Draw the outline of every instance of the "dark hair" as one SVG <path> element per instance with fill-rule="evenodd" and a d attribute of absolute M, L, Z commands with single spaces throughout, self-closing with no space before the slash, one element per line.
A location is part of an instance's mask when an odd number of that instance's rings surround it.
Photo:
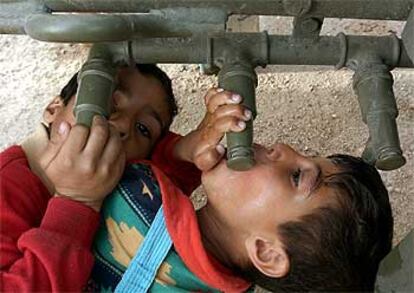
<path fill-rule="evenodd" d="M 158 80 L 161 84 L 166 93 L 167 97 L 167 101 L 169 108 L 169 113 L 171 117 L 171 122 L 178 112 L 178 109 L 172 87 L 172 83 L 171 80 L 166 73 L 155 64 L 136 64 L 136 69 L 142 74 L 148 76 L 152 76 Z M 77 77 L 79 73 L 75 73 L 68 83 L 64 86 L 60 93 L 61 98 L 66 106 L 70 100 L 76 93 L 78 86 Z"/>
<path fill-rule="evenodd" d="M 262 274 L 252 265 L 242 273 L 247 279 L 268 290 L 286 292 L 331 291 L 373 291 L 376 276 L 380 262 L 392 248 L 393 219 L 387 191 L 377 170 L 372 166 L 365 163 L 362 159 L 344 155 L 335 155 L 328 158 L 341 168 L 341 172 L 326 178 L 324 184 L 339 190 L 338 204 L 333 206 L 320 208 L 311 214 L 303 216 L 300 220 L 288 222 L 279 226 L 278 231 L 290 260 L 290 270 L 286 276 L 281 278 L 270 278 Z"/>

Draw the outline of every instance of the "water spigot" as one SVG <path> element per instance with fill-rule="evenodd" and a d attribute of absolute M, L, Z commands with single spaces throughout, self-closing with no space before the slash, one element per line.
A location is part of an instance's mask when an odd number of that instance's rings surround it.
<path fill-rule="evenodd" d="M 227 166 L 233 170 L 242 171 L 250 169 L 255 163 L 254 158 L 254 154 L 252 146 L 253 140 L 253 120 L 256 116 L 255 89 L 257 85 L 257 76 L 253 67 L 249 64 L 240 63 L 224 64 L 218 75 L 219 82 L 219 86 L 224 89 L 238 94 L 243 97 L 242 104 L 252 112 L 252 119 L 246 122 L 246 129 L 238 133 L 232 132 L 226 133 L 227 143 Z"/>
<path fill-rule="evenodd" d="M 398 114 L 397 107 L 393 90 L 393 78 L 389 70 L 389 67 L 383 64 L 368 64 L 356 70 L 354 77 L 354 89 L 357 94 L 362 114 L 362 119 L 369 129 L 369 139 L 362 156 L 364 160 L 382 170 L 393 170 L 402 167 L 406 162 L 401 150 L 396 121 Z"/>

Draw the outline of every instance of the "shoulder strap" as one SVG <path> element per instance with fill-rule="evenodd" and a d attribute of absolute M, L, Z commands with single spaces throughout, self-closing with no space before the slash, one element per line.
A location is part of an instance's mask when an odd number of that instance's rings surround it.
<path fill-rule="evenodd" d="M 147 292 L 154 280 L 157 272 L 172 246 L 172 241 L 167 230 L 165 219 L 163 212 L 163 207 L 161 206 L 156 215 L 145 238 L 138 251 L 130 263 L 115 291 L 117 293 L 142 292 Z"/>

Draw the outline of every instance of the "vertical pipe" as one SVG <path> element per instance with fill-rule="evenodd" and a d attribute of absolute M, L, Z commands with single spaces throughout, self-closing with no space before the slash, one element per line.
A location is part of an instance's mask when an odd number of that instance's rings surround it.
<path fill-rule="evenodd" d="M 396 120 L 398 113 L 393 88 L 393 78 L 387 65 L 374 64 L 357 70 L 354 76 L 354 88 L 357 93 L 364 123 L 366 123 L 369 129 L 369 140 L 366 148 L 362 156 L 365 160 L 382 170 L 393 170 L 399 168 L 404 165 L 406 161 L 401 151 Z"/>
<path fill-rule="evenodd" d="M 239 133 L 230 132 L 226 134 L 227 142 L 227 166 L 233 170 L 242 171 L 250 169 L 255 163 L 254 158 L 254 154 L 252 146 L 253 140 L 253 120 L 256 116 L 255 89 L 257 85 L 257 76 L 253 67 L 249 64 L 233 63 L 235 64 L 225 64 L 219 73 L 219 87 L 236 93 L 243 97 L 242 105 L 252 111 L 252 119 L 246 123 L 246 129 Z"/>
<path fill-rule="evenodd" d="M 111 113 L 112 103 L 111 99 L 115 85 L 115 69 L 112 63 L 112 56 L 106 45 L 94 45 L 91 49 L 87 61 L 82 67 L 78 76 L 78 83 L 79 83 L 75 105 L 74 112 L 76 119 L 76 123 L 89 127 L 91 126 L 94 115 L 100 115 L 108 119 Z"/>

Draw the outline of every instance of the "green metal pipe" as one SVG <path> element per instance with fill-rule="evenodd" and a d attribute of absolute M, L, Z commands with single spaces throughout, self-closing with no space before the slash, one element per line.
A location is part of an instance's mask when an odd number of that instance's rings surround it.
<path fill-rule="evenodd" d="M 106 118 L 110 117 L 112 105 L 112 99 L 111 99 L 115 86 L 115 76 L 116 72 L 113 60 L 113 53 L 110 46 L 102 44 L 92 46 L 89 54 L 88 59 L 82 67 L 79 73 L 78 80 L 79 85 L 75 103 L 74 112 L 76 119 L 76 123 L 89 127 L 91 126 L 94 115 L 100 115 Z"/>
<path fill-rule="evenodd" d="M 60 14 L 56 15 L 48 14 L 33 14 L 28 17 L 25 24 L 25 32 L 33 38 L 37 40 L 59 42 L 104 42 L 123 41 L 140 38 L 186 37 L 199 33 L 206 32 L 212 33 L 219 32 L 223 32 L 225 28 L 226 15 L 223 11 L 208 9 L 202 12 L 194 9 L 177 9 L 175 10 L 155 11 L 136 15 L 114 14 Z"/>
<path fill-rule="evenodd" d="M 414 6 L 414 0 L 355 0 L 351 1 L 337 0 L 256 0 L 145 0 L 141 0 L 137 1 L 131 0 L 45 0 L 44 2 L 51 10 L 61 12 L 147 12 L 152 9 L 159 9 L 179 7 L 208 8 L 214 7 L 223 9 L 229 14 L 281 15 L 292 16 L 298 16 L 304 9 L 308 9 L 307 15 L 313 17 L 349 18 L 372 19 L 406 20 L 411 10 Z"/>
<path fill-rule="evenodd" d="M 339 67 L 346 65 L 345 61 L 351 56 L 368 49 L 382 57 L 386 65 L 401 67 L 413 67 L 413 63 L 408 56 L 406 46 L 402 46 L 401 57 L 399 63 L 395 64 L 395 54 L 396 42 L 395 37 L 342 36 L 344 38 L 323 36 L 309 43 L 309 40 L 287 36 L 268 36 L 263 33 L 198 34 L 196 38 L 147 38 L 156 36 L 172 36 L 176 34 L 188 34 L 192 32 L 199 32 L 207 28 L 217 31 L 222 30 L 225 16 L 221 10 L 216 10 L 215 16 L 204 18 L 198 28 L 194 27 L 198 19 L 192 19 L 172 25 L 173 20 L 186 17 L 188 10 L 184 9 L 179 11 L 160 12 L 163 16 L 150 14 L 137 16 L 103 15 L 34 15 L 29 17 L 25 29 L 33 37 L 44 41 L 91 42 L 100 42 L 122 40 L 141 36 L 146 38 L 132 43 L 133 50 L 135 59 L 145 62 L 164 63 L 206 63 L 219 60 L 222 50 L 230 44 L 237 44 L 252 60 L 252 64 L 260 64 L 264 61 L 268 64 L 295 65 L 335 65 Z M 263 58 L 263 52 L 269 55 Z M 192 15 L 196 17 L 200 11 Z M 141 26 L 137 33 L 137 26 Z M 165 24 L 162 19 L 168 20 Z"/>
<path fill-rule="evenodd" d="M 137 32 L 134 31 L 134 18 L 121 15 L 98 15 L 94 14 L 90 15 L 85 14 L 69 15 L 38 14 L 29 16 L 25 25 L 25 32 L 34 39 L 45 41 L 53 40 L 55 42 L 103 42 L 129 40 L 140 33 L 143 35 L 152 33 L 152 30 L 146 31 L 149 27 L 144 27 Z M 146 19 L 146 16 L 141 17 Z"/>
<path fill-rule="evenodd" d="M 45 12 L 46 8 L 42 5 L 35 1 L 22 1 L 17 2 L 12 2 L 0 3 L 0 34 L 25 34 L 24 26 L 25 26 L 27 16 L 33 13 Z"/>
<path fill-rule="evenodd" d="M 367 64 L 364 66 L 360 66 L 354 76 L 354 89 L 358 96 L 360 106 L 364 123 L 366 123 L 369 129 L 369 140 L 366 148 L 362 156 L 366 161 L 382 170 L 393 170 L 399 168 L 404 165 L 406 161 L 402 154 L 396 121 L 398 114 L 397 107 L 393 90 L 393 78 L 389 71 L 388 66 L 381 64 Z"/>
<path fill-rule="evenodd" d="M 203 64 L 223 61 L 223 54 L 228 43 L 234 43 L 251 58 L 254 65 L 259 65 L 263 60 L 265 64 L 292 65 L 318 65 L 345 66 L 349 58 L 368 49 L 381 57 L 387 65 L 394 67 L 414 67 L 413 63 L 402 45 L 399 59 L 395 65 L 395 51 L 396 41 L 395 37 L 371 37 L 349 36 L 344 38 L 324 36 L 313 42 L 309 42 L 287 36 L 270 35 L 265 38 L 263 33 L 228 33 L 209 37 L 158 39 L 145 39 L 131 42 L 132 57 L 139 63 L 180 63 Z M 399 45 L 402 42 L 398 40 Z"/>
<path fill-rule="evenodd" d="M 378 293 L 401 292 L 414 292 L 414 230 L 411 230 L 405 238 L 395 247 L 392 250 L 381 262 L 375 285 L 375 292 Z"/>
<path fill-rule="evenodd" d="M 231 64 L 225 64 L 218 74 L 219 87 L 237 93 L 243 97 L 242 105 L 252 111 L 252 119 L 246 123 L 246 129 L 239 133 L 232 132 L 226 133 L 227 143 L 227 166 L 233 170 L 242 171 L 250 169 L 254 164 L 254 152 L 252 147 L 253 139 L 253 121 L 256 115 L 255 89 L 257 85 L 257 76 L 253 66 L 247 63 L 236 62 Z"/>
<path fill-rule="evenodd" d="M 407 21 L 402 34 L 402 38 L 404 47 L 411 60 L 414 62 L 414 8 L 413 8 Z"/>

